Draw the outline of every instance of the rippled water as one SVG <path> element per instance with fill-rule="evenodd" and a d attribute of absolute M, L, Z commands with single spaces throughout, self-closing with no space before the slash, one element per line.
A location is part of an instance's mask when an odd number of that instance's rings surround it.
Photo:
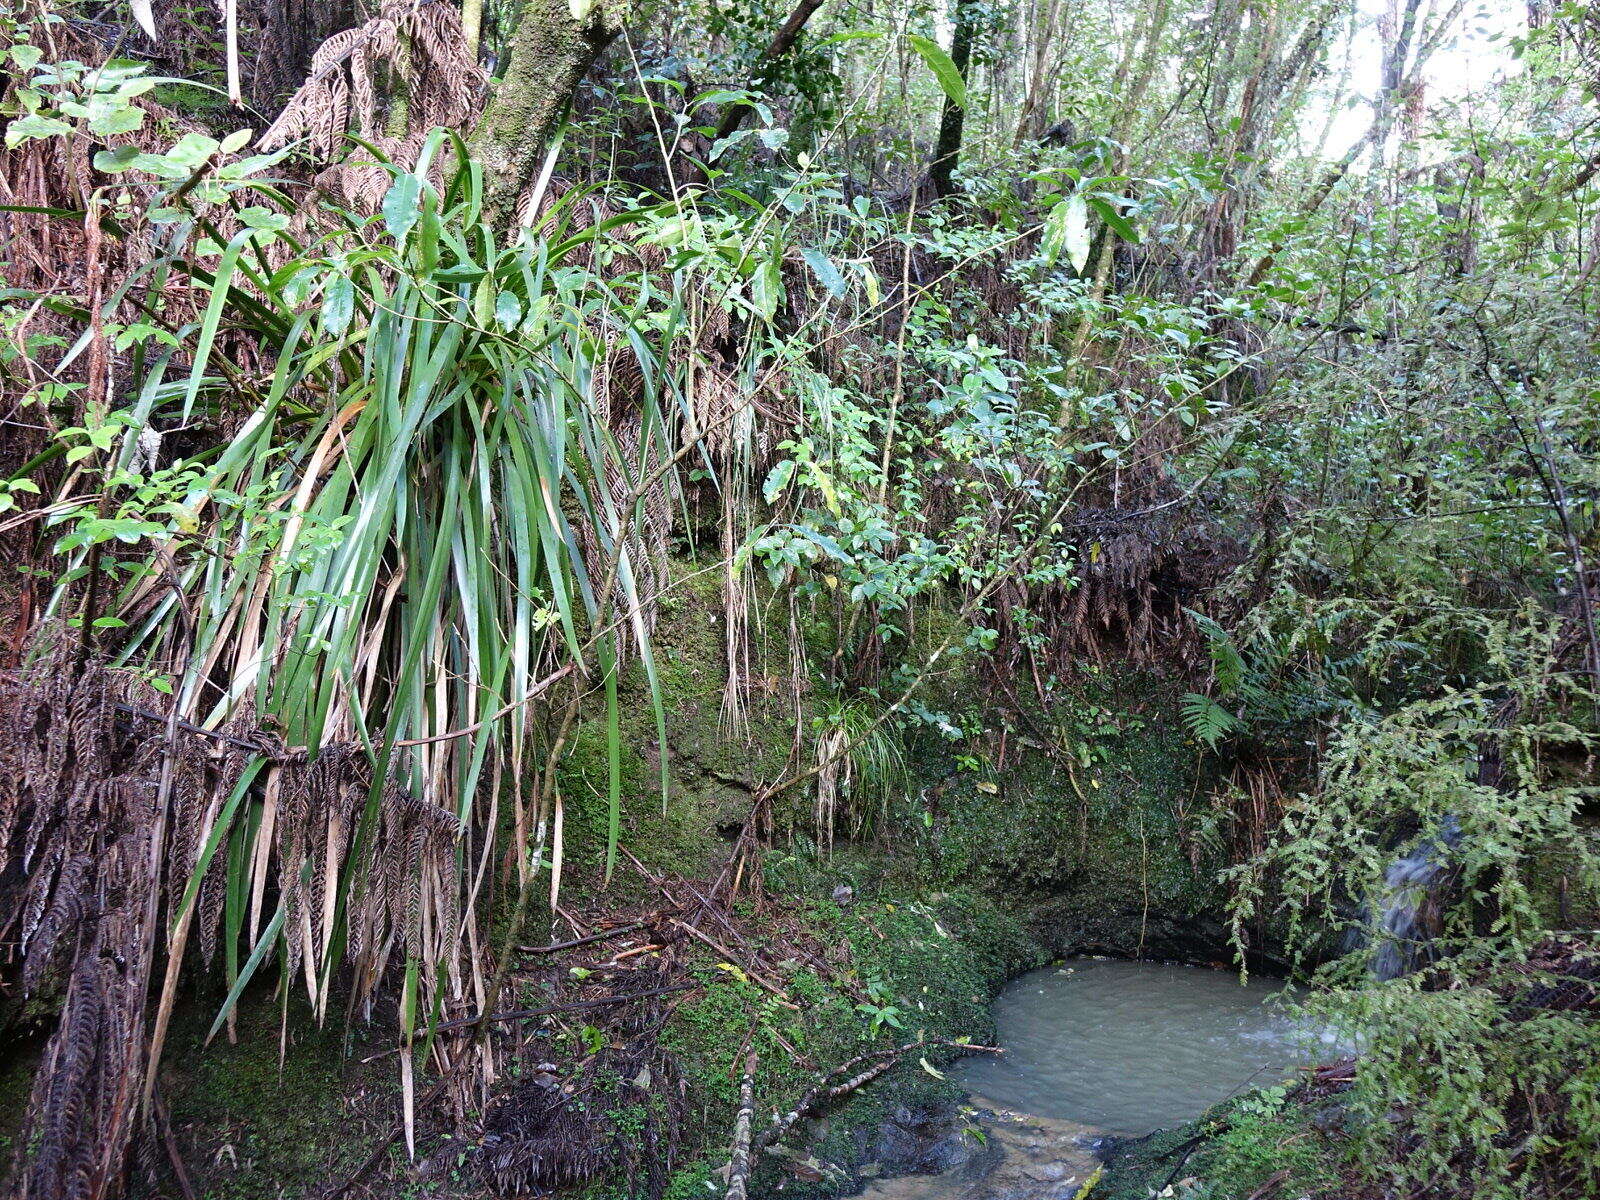
<path fill-rule="evenodd" d="M 1077 960 L 1020 977 L 1004 990 L 993 1007 L 1005 1056 L 972 1056 L 957 1068 L 962 1086 L 1004 1105 L 1043 1116 L 1078 1122 L 1119 1136 L 1135 1136 L 1192 1120 L 1214 1104 L 1243 1089 L 1277 1081 L 1310 1058 L 1305 1034 L 1266 1002 L 1282 984 L 1265 980 L 1242 985 L 1234 972 L 1117 961 Z"/>

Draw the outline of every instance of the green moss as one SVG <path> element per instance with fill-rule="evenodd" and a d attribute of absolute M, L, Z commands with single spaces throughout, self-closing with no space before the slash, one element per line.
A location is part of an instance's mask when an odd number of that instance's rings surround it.
<path fill-rule="evenodd" d="M 256 1200 L 267 1196 L 312 1194 L 317 1188 L 350 1171 L 372 1150 L 374 1130 L 387 1129 L 396 1083 L 393 1057 L 362 1065 L 359 1050 L 347 1055 L 337 1018 L 319 1030 L 303 1002 L 291 1003 L 286 1026 L 270 993 L 258 993 L 240 1006 L 237 1044 L 229 1044 L 223 1034 L 202 1049 L 211 1006 L 197 999 L 184 1007 L 164 1057 L 161 1088 L 190 1171 L 207 1200 Z M 383 1114 L 378 1122 L 351 1119 L 372 1104 Z"/>
<path fill-rule="evenodd" d="M 1551 847 L 1530 860 L 1526 874 L 1526 882 L 1537 910 L 1548 927 L 1555 929 L 1591 929 L 1600 927 L 1600 888 L 1593 879 L 1586 879 L 1580 854 L 1575 846 Z M 1583 830 L 1589 843 L 1588 854 L 1595 855 L 1600 851 L 1600 825 L 1589 823 Z"/>
<path fill-rule="evenodd" d="M 1130 951 L 1137 948 L 1144 914 L 1205 912 L 1217 904 L 1208 861 L 1193 865 L 1183 851 L 1181 806 L 1196 790 L 1196 750 L 1183 739 L 1173 689 L 1150 677 L 1108 671 L 1053 690 L 1050 708 L 1004 719 L 978 697 L 970 656 L 955 652 L 922 693 L 922 704 L 964 735 L 947 742 L 934 719 L 909 737 L 916 776 L 863 844 L 840 841 L 827 857 L 810 845 L 812 799 L 800 789 L 781 797 L 774 819 L 796 835 L 766 857 L 767 887 L 800 906 L 786 915 L 838 955 L 839 979 L 826 978 L 807 963 L 788 963 L 781 982 L 791 1006 L 707 953 L 694 971 L 703 989 L 677 1008 L 662 1037 L 684 1072 L 688 1116 L 674 1194 L 699 1195 L 710 1167 L 724 1163 L 746 1054 L 758 1055 L 757 1104 L 764 1110 L 785 1109 L 824 1071 L 872 1048 L 927 1035 L 988 1040 L 994 1032 L 988 1004 L 1006 980 L 1048 958 L 1027 926 L 1088 927 Z M 652 868 L 705 878 L 718 872 L 757 789 L 786 769 L 793 732 L 792 702 L 753 702 L 742 735 L 723 728 L 724 632 L 719 579 L 679 565 L 678 585 L 664 605 L 652 640 L 667 728 L 667 804 L 661 803 L 654 718 L 646 679 L 637 667 L 623 680 L 621 841 Z M 570 886 L 596 900 L 605 844 L 607 730 L 594 715 L 577 730 L 563 773 Z M 889 1107 L 954 1099 L 956 1090 L 911 1062 L 827 1115 L 808 1151 L 848 1170 L 870 1149 Z M 953 616 L 936 609 L 917 614 L 916 642 L 925 648 L 963 638 Z M 833 653 L 831 621 L 813 614 L 800 623 L 800 637 L 812 662 Z M 653 901 L 633 872 L 618 872 L 605 902 Z M 757 656 L 787 672 L 791 650 L 772 621 Z M 855 900 L 843 908 L 830 898 L 839 883 L 852 886 Z M 926 1055 L 936 1068 L 954 1052 Z"/>
<path fill-rule="evenodd" d="M 38 1067 L 43 1047 L 42 1041 L 33 1041 L 23 1045 L 8 1044 L 0 1052 L 0 1180 L 4 1179 L 15 1150 L 30 1096 L 34 1075 Z"/>
<path fill-rule="evenodd" d="M 1093 1192 L 1095 1200 L 1147 1200 L 1161 1193 L 1169 1181 L 1193 1175 L 1190 1163 L 1198 1148 L 1197 1138 L 1203 1138 L 1213 1126 L 1203 1118 L 1199 1121 L 1170 1130 L 1159 1130 L 1141 1138 L 1118 1141 L 1107 1158 L 1104 1174 Z"/>
<path fill-rule="evenodd" d="M 192 120 L 220 127 L 232 119 L 235 111 L 222 89 L 225 85 L 225 77 L 219 72 L 204 72 L 212 77 L 206 80 L 212 87 L 203 87 L 191 82 L 181 81 L 157 84 L 151 91 L 151 100 Z M 182 135 L 180 131 L 172 133 L 173 138 Z"/>
<path fill-rule="evenodd" d="M 726 857 L 730 833 L 745 820 L 758 787 L 780 776 L 788 760 L 793 730 L 792 708 L 761 696 L 770 689 L 754 686 L 744 722 L 736 729 L 723 728 L 722 705 L 727 680 L 724 618 L 719 576 L 679 562 L 672 587 L 662 601 L 651 644 L 666 732 L 666 796 L 663 804 L 660 744 L 652 690 L 642 664 L 634 661 L 621 682 L 619 699 L 621 758 L 620 840 L 653 870 L 667 870 L 692 877 L 714 874 Z M 608 825 L 608 728 L 599 705 L 577 729 L 560 770 L 566 821 L 565 851 L 573 889 L 580 895 L 594 895 L 604 860 Z M 619 873 L 606 897 L 616 904 L 644 898 L 648 885 L 627 873 Z M 754 670 L 765 679 L 764 664 L 788 661 L 788 646 L 780 637 L 762 637 Z"/>
<path fill-rule="evenodd" d="M 1335 1151 L 1316 1125 L 1316 1111 L 1287 1098 L 1288 1087 L 1281 1085 L 1254 1091 L 1218 1105 L 1193 1123 L 1116 1143 L 1108 1156 L 1106 1172 L 1095 1193 L 1096 1200 L 1146 1200 L 1182 1178 L 1199 1181 L 1194 1193 L 1216 1200 L 1246 1200 L 1265 1189 L 1289 1196 L 1325 1195 L 1339 1183 Z"/>
<path fill-rule="evenodd" d="M 1150 935 L 1150 953 L 1170 955 L 1152 926 L 1213 918 L 1222 908 L 1215 873 L 1222 864 L 1209 852 L 1190 859 L 1184 809 L 1200 792 L 1199 755 L 1183 734 L 1174 690 L 1160 679 L 1107 671 L 1055 690 L 1050 707 L 1011 717 L 982 709 L 945 711 L 950 724 L 967 732 L 953 741 L 933 730 L 916 736 L 908 756 L 918 777 L 890 821 L 898 836 L 879 851 L 881 875 L 984 889 L 1012 912 L 1031 914 L 1037 926 L 1050 929 L 1058 950 L 1087 945 L 1135 954 Z"/>
<path fill-rule="evenodd" d="M 1340 1182 L 1332 1146 L 1316 1126 L 1316 1111 L 1287 1097 L 1287 1087 L 1280 1085 L 1248 1093 L 1207 1114 L 1206 1140 L 1193 1156 L 1191 1174 L 1207 1181 L 1216 1200 L 1246 1200 L 1269 1186 L 1268 1181 L 1277 1176 L 1285 1195 L 1321 1195 Z"/>
<path fill-rule="evenodd" d="M 799 917 L 823 943 L 849 951 L 837 986 L 811 969 L 794 963 L 783 980 L 792 1009 L 730 967 L 707 960 L 696 973 L 705 990 L 680 1008 L 664 1032 L 664 1044 L 678 1056 L 691 1090 L 691 1140 L 713 1158 L 727 1145 L 746 1053 L 758 1054 L 757 1103 L 764 1110 L 786 1110 L 815 1080 L 816 1074 L 870 1050 L 927 1036 L 986 1040 L 994 1031 L 988 1007 L 995 991 L 1011 976 L 1044 960 L 1044 953 L 1019 924 L 978 892 L 882 895 L 858 899 L 846 908 L 818 895 L 805 902 Z M 847 1170 L 856 1165 L 891 1106 L 955 1099 L 959 1093 L 912 1061 L 828 1114 L 823 1134 L 808 1150 Z M 703 1178 L 703 1163 L 697 1160 L 683 1170 L 674 1187 L 691 1189 L 690 1178 Z M 933 1066 L 954 1059 L 958 1051 L 931 1048 L 925 1056 Z M 825 871 L 808 876 L 814 886 L 826 881 Z"/>

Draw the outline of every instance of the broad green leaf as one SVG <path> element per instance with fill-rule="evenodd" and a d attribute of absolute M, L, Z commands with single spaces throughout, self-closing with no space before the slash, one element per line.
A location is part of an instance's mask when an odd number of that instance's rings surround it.
<path fill-rule="evenodd" d="M 387 231 L 398 243 L 417 221 L 419 214 L 419 204 L 424 182 L 415 174 L 404 173 L 397 176 L 382 201 L 382 215 Z"/>
<path fill-rule="evenodd" d="M 355 289 L 351 279 L 345 275 L 335 275 L 329 283 L 321 307 L 321 320 L 323 328 L 334 336 L 342 335 L 350 326 L 354 311 Z"/>
<path fill-rule="evenodd" d="M 14 148 L 26 141 L 42 139 L 72 133 L 71 123 L 56 118 L 35 113 L 11 121 L 6 128 L 5 139 L 7 148 Z"/>
<path fill-rule="evenodd" d="M 779 256 L 775 253 L 767 256 L 760 264 L 752 280 L 752 304 L 763 319 L 770 321 L 775 316 L 784 294 Z"/>
<path fill-rule="evenodd" d="M 135 145 L 125 145 L 112 150 L 103 150 L 96 152 L 93 161 L 94 169 L 107 174 L 114 174 L 136 168 L 142 169 L 143 160 L 149 157 Z"/>
<path fill-rule="evenodd" d="M 130 105 L 123 105 L 91 120 L 89 124 L 90 131 L 99 136 L 110 136 L 137 131 L 144 125 L 145 115 L 143 110 Z"/>
<path fill-rule="evenodd" d="M 912 34 L 907 36 L 910 44 L 930 69 L 944 94 L 957 107 L 966 108 L 968 102 L 966 85 L 961 73 L 945 51 L 933 40 L 924 36 Z"/>
<path fill-rule="evenodd" d="M 1091 247 L 1085 199 L 1082 195 L 1075 194 L 1057 203 L 1046 217 L 1041 237 L 1041 252 L 1047 263 L 1054 263 L 1064 252 L 1077 273 L 1083 274 Z"/>
<path fill-rule="evenodd" d="M 835 297 L 842 297 L 847 289 L 845 280 L 839 270 L 827 256 L 819 250 L 812 248 L 801 249 L 802 257 L 825 288 Z"/>
<path fill-rule="evenodd" d="M 215 139 L 201 134 L 191 132 L 186 134 L 163 156 L 176 165 L 192 171 L 218 152 L 221 143 Z"/>
<path fill-rule="evenodd" d="M 1087 203 L 1120 238 L 1131 243 L 1136 243 L 1141 241 L 1136 229 L 1117 208 L 1110 198 L 1104 196 L 1091 194 L 1085 198 Z"/>

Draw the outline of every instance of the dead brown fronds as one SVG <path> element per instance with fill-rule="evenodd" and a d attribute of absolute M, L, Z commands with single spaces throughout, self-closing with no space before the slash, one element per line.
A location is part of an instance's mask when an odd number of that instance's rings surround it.
<path fill-rule="evenodd" d="M 386 170 L 360 155 L 343 162 L 349 136 L 362 139 L 394 160 L 407 163 L 415 159 L 428 130 L 437 126 L 458 129 L 467 125 L 481 108 L 485 76 L 468 50 L 457 10 L 447 3 L 385 0 L 377 14 L 362 25 L 330 36 L 313 54 L 310 74 L 258 142 L 264 150 L 294 145 L 320 162 L 329 163 L 320 180 L 327 189 L 351 205 L 373 209 L 386 192 L 391 178 Z"/>
<path fill-rule="evenodd" d="M 540 1064 L 493 1101 L 484 1118 L 482 1135 L 473 1153 L 473 1166 L 500 1196 L 536 1194 L 543 1189 L 584 1183 L 603 1175 L 622 1178 L 632 1195 L 660 1196 L 674 1161 L 680 1119 L 676 1097 L 680 1090 L 675 1062 L 648 1038 L 606 1047 L 564 1071 L 553 1063 Z"/>
<path fill-rule="evenodd" d="M 232 804 L 251 810 L 257 839 L 247 847 L 251 912 L 234 936 L 255 939 L 279 904 L 291 972 L 303 966 L 318 1012 L 326 1013 L 327 961 L 336 921 L 336 879 L 345 871 L 357 877 L 346 910 L 358 1000 L 368 1000 L 393 955 L 454 964 L 459 951 L 454 815 L 391 787 L 381 789 L 376 818 L 382 837 L 367 839 L 364 859 L 350 861 L 372 789 L 370 762 L 355 746 L 332 746 L 313 760 L 256 731 L 247 711 L 212 735 L 161 715 L 169 699 L 133 674 L 78 661 L 78 638 L 57 638 L 28 667 L 0 678 L 0 935 L 13 947 L 3 975 L 27 997 L 53 1004 L 60 1011 L 31 1099 L 15 1177 L 22 1200 L 105 1196 L 115 1191 L 131 1139 L 141 1126 L 145 1079 L 161 1045 L 190 936 L 198 928 L 199 954 L 209 963 L 220 944 L 229 855 L 215 852 Z M 152 1013 L 146 1007 L 163 955 L 166 978 Z"/>

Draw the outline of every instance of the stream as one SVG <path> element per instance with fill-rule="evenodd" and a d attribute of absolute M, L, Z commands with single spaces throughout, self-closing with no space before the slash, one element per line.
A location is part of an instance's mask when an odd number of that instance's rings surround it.
<path fill-rule="evenodd" d="M 1096 1146 L 1109 1137 L 1136 1137 L 1191 1121 L 1215 1104 L 1243 1090 L 1281 1080 L 1313 1057 L 1312 1038 L 1268 1001 L 1283 987 L 1280 981 L 1258 979 L 1242 985 L 1234 972 L 1142 962 L 1077 959 L 1020 976 L 1001 993 L 993 1006 L 1004 1056 L 975 1055 L 960 1061 L 951 1076 L 971 1093 L 971 1126 L 982 1130 L 980 1151 L 949 1173 L 875 1181 L 861 1195 L 868 1200 L 1071 1200 L 1097 1166 Z"/>

